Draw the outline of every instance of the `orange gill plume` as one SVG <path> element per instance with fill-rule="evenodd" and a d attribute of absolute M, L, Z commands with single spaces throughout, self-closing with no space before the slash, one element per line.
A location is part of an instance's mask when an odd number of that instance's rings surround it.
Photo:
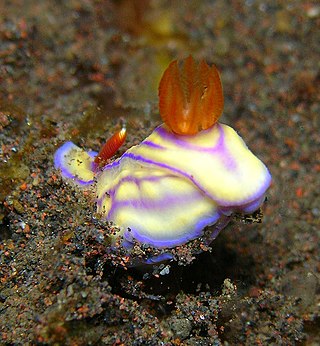
<path fill-rule="evenodd" d="M 175 133 L 181 135 L 192 135 L 208 128 L 215 124 L 222 113 L 224 103 L 222 86 L 219 74 L 217 69 L 214 65 L 210 67 L 203 59 L 199 64 L 196 64 L 192 56 L 188 56 L 184 61 L 181 67 L 179 67 L 177 60 L 171 62 L 163 75 L 159 85 L 159 109 L 161 117 L 167 126 Z"/>

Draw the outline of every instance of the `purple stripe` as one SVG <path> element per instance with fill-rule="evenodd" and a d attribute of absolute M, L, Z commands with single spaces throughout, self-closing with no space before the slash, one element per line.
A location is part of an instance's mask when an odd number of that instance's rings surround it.
<path fill-rule="evenodd" d="M 147 264 L 153 264 L 158 263 L 163 261 L 167 261 L 173 259 L 173 254 L 166 252 L 165 252 L 161 254 L 156 256 L 152 256 L 142 261 L 142 263 Z"/>
<path fill-rule="evenodd" d="M 262 185 L 259 190 L 254 193 L 254 194 L 239 202 L 233 201 L 232 202 L 225 200 L 216 198 L 216 196 L 213 196 L 206 191 L 203 186 L 196 181 L 192 175 L 166 164 L 147 159 L 139 155 L 135 155 L 132 153 L 125 152 L 119 160 L 112 163 L 105 167 L 104 170 L 108 170 L 120 165 L 122 159 L 127 158 L 143 162 L 149 164 L 153 166 L 161 167 L 180 175 L 183 176 L 189 180 L 203 192 L 207 196 L 215 201 L 220 205 L 227 207 L 243 206 L 252 202 L 259 198 L 262 194 L 263 195 L 270 185 L 271 181 L 271 176 L 268 170 L 266 168 L 266 174 L 265 181 Z M 226 162 L 224 163 L 232 166 L 232 162 Z"/>
<path fill-rule="evenodd" d="M 155 166 L 164 168 L 183 176 L 190 180 L 196 185 L 198 186 L 194 180 L 192 175 L 190 175 L 184 172 L 179 169 L 173 167 L 164 163 L 162 163 L 148 159 L 145 158 L 140 155 L 134 155 L 136 154 L 126 152 L 121 158 L 121 160 L 124 158 L 129 158 L 133 160 L 139 161 Z"/>
<path fill-rule="evenodd" d="M 198 151 L 209 152 L 221 151 L 224 147 L 224 133 L 222 128 L 220 124 L 215 125 L 218 126 L 220 135 L 218 141 L 214 147 L 205 147 L 207 148 L 197 146 L 184 141 L 178 138 L 182 137 L 174 134 L 175 133 L 170 133 L 161 125 L 154 130 L 154 132 L 157 132 L 161 137 L 167 141 L 171 141 L 176 145 L 181 147 Z M 105 166 L 103 170 L 108 170 L 118 166 L 123 158 L 129 156 L 126 151 L 119 159 Z M 168 149 L 165 147 L 160 145 L 153 142 L 149 140 L 145 140 L 138 145 L 145 145 L 156 148 L 163 149 Z M 204 132 L 211 130 L 209 128 L 208 130 L 204 130 Z M 184 136 L 187 137 L 194 137 L 192 136 Z M 227 153 L 223 153 L 224 155 Z"/>
<path fill-rule="evenodd" d="M 147 181 L 156 182 L 163 178 L 168 177 L 176 177 L 171 174 L 165 174 L 167 175 L 157 176 L 149 176 L 141 178 L 137 178 L 129 176 L 124 177 L 116 184 L 110 189 L 109 190 L 107 189 L 102 192 L 102 197 L 98 199 L 97 198 L 97 203 L 101 206 L 104 199 L 104 195 L 107 193 L 111 196 L 113 197 L 116 189 L 123 183 L 126 182 L 134 182 L 139 187 L 141 182 L 143 181 Z"/>
<path fill-rule="evenodd" d="M 230 207 L 243 206 L 257 200 L 262 195 L 263 195 L 269 186 L 271 181 L 271 177 L 269 171 L 266 169 L 265 181 L 262 185 L 259 190 L 254 193 L 254 194 L 239 202 L 223 200 L 209 194 L 205 189 L 194 177 L 194 176 L 172 166 L 167 164 L 148 159 L 140 155 L 136 155 L 131 152 L 125 152 L 121 158 L 106 166 L 103 170 L 110 170 L 120 165 L 122 160 L 126 158 L 146 163 L 155 166 L 164 168 L 169 170 L 188 179 L 200 189 L 204 194 L 223 206 Z M 209 149 L 205 147 L 205 151 L 207 150 L 212 152 L 215 151 L 220 157 L 220 159 L 228 170 L 236 170 L 238 165 L 229 153 L 228 149 L 224 146 L 224 132 L 221 124 L 216 124 L 219 128 L 220 134 L 218 141 L 214 147 Z M 176 140 L 178 136 L 167 132 L 161 125 L 155 131 L 162 134 L 165 139 Z M 195 148 L 192 144 L 191 147 Z M 180 140 L 184 144 L 186 143 Z M 143 141 L 140 145 L 144 143 Z M 201 150 L 197 147 L 198 150 Z"/>
<path fill-rule="evenodd" d="M 139 234 L 139 232 L 133 228 L 130 227 L 131 231 L 124 231 L 124 237 L 127 241 L 132 242 L 134 238 L 139 242 L 153 246 L 159 248 L 172 248 L 181 245 L 202 235 L 205 227 L 212 224 L 216 223 L 219 218 L 219 214 L 217 212 L 215 215 L 208 217 L 204 217 L 199 220 L 198 221 L 191 230 L 187 232 L 182 236 L 178 238 L 174 239 L 166 240 L 162 240 L 152 239 L 147 236 Z M 171 234 L 175 234 L 172 231 Z"/>
<path fill-rule="evenodd" d="M 222 127 L 218 122 L 216 125 L 219 131 L 219 137 L 217 142 L 215 146 L 211 147 L 203 147 L 183 140 L 182 138 L 192 138 L 196 135 L 177 135 L 171 132 L 165 127 L 161 125 L 154 130 L 163 140 L 171 142 L 175 145 L 187 149 L 191 149 L 196 151 L 205 152 L 213 152 L 221 150 L 221 147 L 224 146 L 224 132 Z M 209 129 L 201 131 L 203 133 L 210 132 L 213 128 L 209 128 Z M 144 142 L 141 143 L 144 144 Z"/>
<path fill-rule="evenodd" d="M 237 163 L 230 154 L 230 151 L 226 148 L 225 143 L 225 135 L 222 127 L 220 124 L 216 124 L 219 131 L 219 137 L 217 143 L 212 147 L 203 147 L 192 144 L 181 139 L 182 136 L 179 136 L 168 132 L 162 125 L 155 130 L 162 139 L 166 141 L 171 141 L 175 145 L 182 148 L 196 151 L 204 153 L 209 153 L 213 155 L 218 155 L 227 170 L 231 171 L 237 169 Z M 145 143 L 144 141 L 139 145 L 144 145 Z M 192 136 L 183 136 L 186 137 L 194 137 Z M 148 143 L 152 143 L 151 141 L 147 141 Z M 208 129 L 207 132 L 212 129 Z"/>
<path fill-rule="evenodd" d="M 82 186 L 88 185 L 93 183 L 95 181 L 93 180 L 87 180 L 79 179 L 77 175 L 73 174 L 68 168 L 68 164 L 66 161 L 66 156 L 70 154 L 71 151 L 78 148 L 75 144 L 69 141 L 65 143 L 55 152 L 54 157 L 54 165 L 56 169 L 60 169 L 61 173 L 61 174 L 64 178 L 71 179 L 76 183 Z M 90 156 L 94 152 L 90 152 Z"/>
<path fill-rule="evenodd" d="M 221 230 L 225 228 L 228 225 L 232 218 L 227 216 L 221 215 L 221 216 L 217 221 L 212 227 L 212 233 L 208 236 L 206 236 L 204 240 L 207 245 L 210 245 L 215 238 L 217 237 Z"/>
<path fill-rule="evenodd" d="M 64 162 L 65 157 L 72 149 L 77 148 L 75 144 L 69 141 L 69 142 L 64 143 L 62 146 L 57 149 L 54 155 L 54 165 L 56 169 L 62 169 L 63 166 L 64 168 Z"/>
<path fill-rule="evenodd" d="M 148 210 L 159 211 L 159 212 L 167 208 L 169 208 L 177 204 L 183 205 L 185 203 L 189 203 L 198 199 L 203 198 L 200 194 L 200 191 L 195 190 L 195 192 L 191 194 L 184 195 L 174 196 L 174 194 L 169 197 L 164 196 L 164 199 L 151 200 L 144 198 L 140 198 L 123 201 L 117 201 L 114 196 L 115 194 L 115 189 L 111 189 L 109 193 L 112 200 L 111 207 L 107 215 L 107 219 L 112 219 L 114 214 L 118 208 L 127 207 L 132 207 L 138 210 L 142 210 L 143 209 Z M 134 181 L 140 190 L 141 181 L 133 179 L 130 181 Z"/>
<path fill-rule="evenodd" d="M 143 210 L 152 211 L 157 213 L 172 208 L 177 205 L 183 206 L 190 203 L 202 199 L 198 192 L 197 192 L 193 194 L 184 195 L 180 195 L 179 197 L 172 195 L 169 197 L 165 197 L 162 199 L 152 200 L 144 198 L 145 199 L 133 199 L 124 201 L 120 201 L 114 200 L 112 206 L 107 217 L 112 219 L 114 213 L 117 209 L 127 207 L 131 207 L 139 211 Z"/>
<path fill-rule="evenodd" d="M 264 193 L 263 195 L 252 202 L 246 205 L 242 206 L 241 207 L 241 211 L 244 213 L 251 213 L 255 211 L 263 204 L 265 197 Z"/>
<path fill-rule="evenodd" d="M 87 151 L 87 153 L 91 158 L 95 158 L 98 154 L 98 152 L 92 150 L 88 150 L 90 151 Z"/>
<path fill-rule="evenodd" d="M 115 161 L 112 161 L 114 162 L 107 164 L 104 168 L 103 166 L 103 171 L 108 170 L 110 170 L 120 165 L 122 159 L 127 152 L 125 152 L 120 158 Z"/>
<path fill-rule="evenodd" d="M 64 178 L 70 179 L 76 183 L 82 186 L 89 185 L 93 183 L 94 182 L 93 178 L 92 180 L 85 180 L 78 178 L 78 176 L 73 174 L 65 168 L 63 167 L 60 168 L 61 174 Z"/>
<path fill-rule="evenodd" d="M 79 179 L 76 176 L 75 178 L 74 176 L 73 181 L 82 186 L 90 185 L 90 184 L 94 183 L 94 180 L 89 180 L 87 181 Z"/>
<path fill-rule="evenodd" d="M 140 178 L 128 176 L 126 176 L 120 179 L 118 183 L 114 185 L 113 189 L 114 189 L 118 188 L 121 183 L 128 182 L 133 182 L 139 185 L 141 181 L 142 182 L 147 181 L 152 182 L 156 182 L 164 178 L 173 177 L 177 178 L 175 177 L 177 176 L 170 174 L 164 174 L 166 175 L 156 176 L 145 176 Z"/>
<path fill-rule="evenodd" d="M 149 140 L 144 140 L 141 144 L 140 142 L 140 146 L 142 144 L 147 146 L 162 150 L 167 148 L 165 148 L 165 147 L 159 144 L 157 144 Z"/>
<path fill-rule="evenodd" d="M 139 155 L 135 155 L 131 153 L 125 153 L 122 157 L 121 159 L 125 157 L 127 157 L 137 161 L 139 161 L 150 164 L 155 166 L 164 168 L 183 176 L 189 180 L 201 190 L 205 195 L 211 197 L 209 198 L 214 199 L 213 196 L 209 195 L 204 189 L 201 185 L 196 182 L 192 175 L 166 164 L 157 162 L 149 159 L 145 159 L 145 158 Z"/>

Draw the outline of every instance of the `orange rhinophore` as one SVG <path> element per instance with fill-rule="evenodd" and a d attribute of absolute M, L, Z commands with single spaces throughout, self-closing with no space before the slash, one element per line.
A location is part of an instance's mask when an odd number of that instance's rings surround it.
<path fill-rule="evenodd" d="M 215 124 L 222 113 L 224 103 L 222 86 L 219 74 L 217 69 L 214 65 L 210 67 L 207 63 L 203 60 L 197 65 L 191 55 L 183 61 L 182 67 L 178 66 L 177 60 L 173 61 L 165 71 L 159 85 L 159 109 L 161 117 L 167 126 L 175 133 L 181 135 L 190 135 L 195 134 L 210 127 Z"/>
<path fill-rule="evenodd" d="M 117 132 L 110 138 L 107 141 L 101 149 L 97 156 L 96 156 L 94 160 L 94 165 L 95 163 L 96 167 L 100 167 L 104 166 L 107 162 L 107 160 L 111 158 L 123 144 L 125 142 L 126 136 L 126 129 L 124 126 L 122 129 Z"/>

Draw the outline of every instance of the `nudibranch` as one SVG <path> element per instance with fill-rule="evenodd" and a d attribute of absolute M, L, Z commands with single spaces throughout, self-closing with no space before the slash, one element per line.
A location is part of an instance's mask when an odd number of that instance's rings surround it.
<path fill-rule="evenodd" d="M 212 226 L 213 239 L 234 213 L 250 214 L 259 209 L 264 200 L 266 191 L 271 184 L 271 176 L 267 168 L 248 148 L 237 132 L 227 125 L 217 122 L 223 111 L 223 93 L 219 74 L 215 66 L 209 66 L 202 60 L 198 65 L 190 55 L 181 65 L 176 61 L 172 62 L 164 73 L 159 86 L 159 110 L 164 123 L 155 129 L 144 141 L 128 150 L 119 158 L 112 162 L 109 161 L 125 138 L 125 129 L 121 130 L 109 140 L 99 154 L 91 151 L 86 152 L 71 142 L 64 143 L 56 152 L 54 158 L 55 168 L 60 169 L 63 177 L 71 180 L 83 188 L 94 187 L 96 194 L 97 211 L 102 218 L 113 223 L 119 227 L 119 231 L 110 237 L 130 252 L 134 244 L 140 244 L 157 249 L 172 249 L 203 236 L 207 226 Z M 151 262 L 171 257 L 162 251 L 164 255 L 144 260 Z"/>

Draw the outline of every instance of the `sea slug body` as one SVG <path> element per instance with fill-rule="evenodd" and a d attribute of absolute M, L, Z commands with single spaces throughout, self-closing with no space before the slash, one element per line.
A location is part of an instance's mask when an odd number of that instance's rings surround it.
<path fill-rule="evenodd" d="M 203 61 L 197 66 L 191 57 L 185 60 L 181 71 L 176 62 L 169 65 L 159 86 L 160 112 L 165 123 L 156 128 L 144 141 L 128 150 L 118 159 L 97 170 L 95 164 L 96 152 L 86 152 L 69 141 L 56 151 L 54 159 L 55 168 L 60 169 L 63 177 L 71 180 L 84 188 L 95 185 L 97 200 L 97 210 L 101 217 L 118 225 L 120 230 L 117 234 L 112 236 L 115 240 L 122 239 L 122 244 L 129 252 L 135 241 L 159 249 L 169 249 L 186 243 L 203 235 L 203 231 L 206 226 L 222 224 L 221 228 L 228 222 L 221 222 L 234 213 L 251 213 L 258 209 L 264 201 L 265 193 L 271 182 L 271 176 L 265 165 L 251 152 L 238 134 L 230 127 L 217 121 L 222 111 L 223 101 L 221 82 L 215 67 L 209 67 Z"/>

